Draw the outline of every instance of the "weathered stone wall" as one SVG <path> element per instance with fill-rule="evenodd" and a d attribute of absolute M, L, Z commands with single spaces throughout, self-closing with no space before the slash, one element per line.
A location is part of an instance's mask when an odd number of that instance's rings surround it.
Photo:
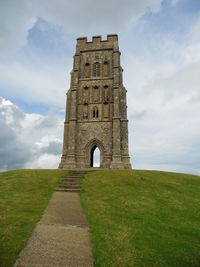
<path fill-rule="evenodd" d="M 93 37 L 92 42 L 88 42 L 86 37 L 77 39 L 76 51 L 74 58 L 73 69 L 71 73 L 71 81 L 70 88 L 67 94 L 67 105 L 64 131 L 63 154 L 61 159 L 60 168 L 86 168 L 90 167 L 92 154 L 96 146 L 100 149 L 101 157 L 101 167 L 108 168 L 131 168 L 128 150 L 128 125 L 126 108 L 126 90 L 122 83 L 122 69 L 120 65 L 120 54 L 118 46 L 118 39 L 117 35 L 108 35 L 106 40 L 102 41 L 100 36 Z"/>

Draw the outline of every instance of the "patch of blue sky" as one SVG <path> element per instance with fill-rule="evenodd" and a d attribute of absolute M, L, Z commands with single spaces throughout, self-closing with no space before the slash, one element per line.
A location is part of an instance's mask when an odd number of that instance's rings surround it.
<path fill-rule="evenodd" d="M 0 85 L 0 96 L 7 100 L 11 101 L 15 105 L 20 108 L 23 112 L 28 113 L 35 113 L 43 115 L 45 115 L 50 112 L 49 111 L 53 110 L 55 114 L 62 116 L 63 116 L 64 112 L 63 110 L 60 110 L 60 107 L 50 105 L 50 104 L 38 101 L 33 101 L 30 99 L 25 98 L 23 99 L 21 95 L 19 96 L 16 94 L 15 93 L 13 94 L 9 93 L 13 90 L 9 90 L 9 89 L 7 86 L 5 90 L 5 87 Z"/>
<path fill-rule="evenodd" d="M 157 12 L 152 12 L 148 11 L 139 19 L 132 29 L 132 36 L 127 43 L 124 43 L 126 49 L 132 50 L 135 55 L 141 55 L 145 56 L 145 53 L 152 53 L 152 57 L 153 55 L 161 61 L 163 57 L 165 60 L 170 56 L 174 57 L 173 52 L 174 46 L 180 46 L 182 43 L 187 44 L 188 33 L 190 32 L 192 26 L 197 19 L 199 19 L 200 11 L 200 1 L 194 0 L 183 0 L 174 5 L 173 6 L 171 0 L 164 0 L 159 11 Z"/>
<path fill-rule="evenodd" d="M 28 41 L 26 47 L 24 47 L 24 51 L 28 53 L 29 52 L 34 53 L 43 57 L 55 57 L 60 58 L 64 56 L 65 58 L 69 53 L 70 55 L 73 53 L 74 49 L 74 44 L 72 44 L 71 40 L 71 36 L 67 35 L 62 28 L 58 25 L 54 25 L 49 23 L 41 18 L 38 18 L 33 28 L 29 30 L 28 37 Z"/>
<path fill-rule="evenodd" d="M 35 103 L 35 102 L 33 103 L 29 102 L 29 103 L 26 101 L 21 100 L 23 99 L 16 99 L 16 97 L 13 101 L 15 104 L 16 105 L 25 112 L 28 113 L 35 113 L 43 115 L 45 115 L 49 112 L 50 106 L 46 104 L 42 103 Z M 11 100 L 12 102 L 12 99 Z"/>
<path fill-rule="evenodd" d="M 177 7 L 179 10 L 179 12 L 182 12 L 186 14 L 195 14 L 199 15 L 200 13 L 200 1 L 198 0 L 183 0 L 178 3 Z"/>
<path fill-rule="evenodd" d="M 163 35 L 167 36 L 169 35 L 178 40 L 181 39 L 191 26 L 196 19 L 199 18 L 200 12 L 200 0 L 198 5 L 195 0 L 190 0 L 180 1 L 177 5 L 173 6 L 171 3 L 171 0 L 164 0 L 162 4 L 161 8 L 159 12 L 155 13 L 148 12 L 141 18 L 139 23 L 143 22 L 143 32 L 146 34 L 152 34 L 161 36 Z"/>
<path fill-rule="evenodd" d="M 35 113 L 43 115 L 46 115 L 49 111 L 51 107 L 48 104 L 40 103 L 37 102 L 37 103 L 29 101 L 26 100 L 28 99 L 24 99 L 24 100 L 20 97 L 15 96 L 17 95 L 10 96 L 12 95 L 8 95 L 5 93 L 1 93 L 1 96 L 6 99 L 10 101 L 15 105 L 20 108 L 23 112 L 28 113 Z"/>

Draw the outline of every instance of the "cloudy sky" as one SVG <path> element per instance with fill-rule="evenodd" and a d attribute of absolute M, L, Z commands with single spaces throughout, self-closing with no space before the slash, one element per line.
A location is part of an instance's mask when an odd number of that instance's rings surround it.
<path fill-rule="evenodd" d="M 75 51 L 76 38 L 80 36 L 88 36 L 89 41 L 93 35 L 101 35 L 105 39 L 107 34 L 116 32 L 119 36 L 120 49 L 122 53 L 121 62 L 124 72 L 124 84 L 128 91 L 129 144 L 132 163 L 135 168 L 165 170 L 200 174 L 200 0 L 75 0 L 71 1 L 61 0 L 0 0 L 0 170 L 20 168 L 57 168 L 61 156 L 64 114 L 65 106 L 65 94 L 69 87 L 70 72 L 72 68 L 72 57 Z"/>

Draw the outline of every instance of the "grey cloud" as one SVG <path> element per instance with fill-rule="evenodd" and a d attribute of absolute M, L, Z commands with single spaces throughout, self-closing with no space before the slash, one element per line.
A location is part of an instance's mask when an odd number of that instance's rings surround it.
<path fill-rule="evenodd" d="M 36 18 L 32 12 L 29 4 L 30 1 L 23 0 L 17 1 L 7 0 L 3 0 L 0 4 L 0 33 L 1 31 L 0 40 L 0 44 L 1 56 L 7 56 L 9 52 L 10 55 L 14 51 L 18 49 L 22 46 L 26 44 L 27 39 L 28 35 L 28 30 L 35 24 Z"/>
<path fill-rule="evenodd" d="M 150 154 L 147 150 L 145 154 L 144 151 L 142 151 L 138 150 L 135 160 L 136 165 L 140 166 L 140 168 L 144 168 L 144 165 L 149 166 L 150 169 L 166 170 L 180 172 L 189 173 L 193 173 L 199 175 L 200 175 L 200 167 L 199 169 L 200 163 L 199 154 L 200 144 L 198 141 L 197 144 L 189 148 L 182 151 L 179 150 L 175 145 L 174 150 L 168 151 L 165 150 L 161 151 L 153 151 L 153 148 L 150 152 Z M 162 147 L 159 148 L 162 150 Z"/>
<path fill-rule="evenodd" d="M 46 145 L 40 148 L 36 148 L 35 151 L 36 154 L 46 154 L 61 155 L 62 151 L 62 144 L 61 140 L 57 140 L 55 141 L 51 141 Z"/>
<path fill-rule="evenodd" d="M 16 137 L 12 129 L 8 126 L 6 124 L 2 118 L 0 116 L 0 127 L 1 131 L 0 132 L 1 148 L 2 150 L 3 143 L 7 143 L 12 142 L 12 140 L 16 141 Z"/>
<path fill-rule="evenodd" d="M 162 90 L 168 95 L 169 93 L 174 96 L 177 94 L 181 94 L 185 93 L 185 94 L 193 92 L 198 92 L 196 93 L 200 94 L 199 86 L 200 82 L 200 77 L 199 73 L 200 65 L 200 61 L 198 62 L 194 62 L 185 66 L 182 67 L 171 75 L 169 73 L 168 77 L 160 77 L 154 80 L 151 86 L 151 89 L 160 90 L 158 91 Z"/>
<path fill-rule="evenodd" d="M 22 122 L 25 118 L 25 114 L 17 107 L 11 104 L 12 103 L 6 105 L 4 102 L 6 100 L 1 97 L 0 98 L 0 113 L 1 119 L 5 121 L 12 129 L 15 128 L 21 127 L 21 124 Z"/>
<path fill-rule="evenodd" d="M 200 91 L 199 94 L 196 94 L 190 97 L 188 101 L 186 101 L 190 104 L 193 104 L 200 103 Z"/>
<path fill-rule="evenodd" d="M 47 128 L 47 129 L 53 127 L 58 127 L 59 123 L 60 123 L 54 113 L 50 112 L 52 113 L 50 113 L 42 119 L 38 125 L 36 126 L 41 129 L 44 128 L 44 129 Z"/>
<path fill-rule="evenodd" d="M 49 143 L 48 148 L 47 148 L 43 151 L 49 154 L 61 155 L 62 151 L 62 142 L 60 141 L 54 141 L 53 143 L 53 141 Z"/>
<path fill-rule="evenodd" d="M 0 118 L 0 166 L 0 170 L 10 169 L 23 168 L 24 164 L 31 154 L 30 149 L 27 145 L 23 144 L 18 138 L 16 133 Z"/>
<path fill-rule="evenodd" d="M 130 117 L 131 120 L 135 121 L 136 120 L 140 120 L 144 118 L 149 112 L 149 110 L 134 110 L 134 108 Z"/>
<path fill-rule="evenodd" d="M 43 164 L 45 164 L 45 157 L 47 162 L 49 158 L 45 156 L 47 154 L 51 157 L 52 156 L 61 154 L 61 150 L 62 140 L 58 138 L 61 127 L 60 119 L 52 115 L 50 116 L 43 116 L 36 114 L 26 114 L 17 107 L 10 102 L 0 97 L 0 170 L 12 169 L 25 168 L 27 163 L 30 163 L 41 157 L 43 160 Z M 50 122 L 53 116 L 54 118 L 50 124 Z M 34 164 L 30 166 L 34 166 Z"/>

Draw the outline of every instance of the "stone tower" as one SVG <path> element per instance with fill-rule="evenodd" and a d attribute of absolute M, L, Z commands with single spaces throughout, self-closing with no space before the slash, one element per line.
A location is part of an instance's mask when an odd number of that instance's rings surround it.
<path fill-rule="evenodd" d="M 74 56 L 73 67 L 71 74 L 71 83 L 70 88 L 67 93 L 66 116 L 64 126 L 64 130 L 63 153 L 59 167 L 68 169 L 79 168 L 86 168 L 93 167 L 93 158 L 94 150 L 98 147 L 100 151 L 100 167 L 105 168 L 131 168 L 128 147 L 128 127 L 126 97 L 126 90 L 123 85 L 122 74 L 123 70 L 120 64 L 120 53 L 118 45 L 118 38 L 117 34 L 107 35 L 107 40 L 101 40 L 101 36 L 94 36 L 91 42 L 88 42 L 86 37 L 77 38 L 76 52 Z"/>

